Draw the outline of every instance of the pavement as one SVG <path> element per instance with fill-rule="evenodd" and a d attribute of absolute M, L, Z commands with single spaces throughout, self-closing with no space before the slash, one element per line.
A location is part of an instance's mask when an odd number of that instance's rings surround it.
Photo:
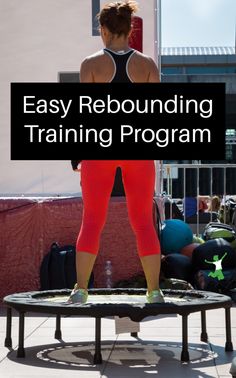
<path fill-rule="evenodd" d="M 221 309 L 207 311 L 206 315 L 208 338 L 208 343 L 200 342 L 201 324 L 200 313 L 189 314 L 188 329 L 188 334 L 190 361 L 182 364 L 180 360 L 182 345 L 182 318 L 177 315 L 162 316 L 146 318 L 140 325 L 140 331 L 137 338 L 132 337 L 129 333 L 116 334 L 115 322 L 114 318 L 102 318 L 102 329 L 101 334 L 103 363 L 99 365 L 93 365 L 95 323 L 95 319 L 86 317 L 62 317 L 61 321 L 62 339 L 57 341 L 54 337 L 56 322 L 54 315 L 26 313 L 25 323 L 25 358 L 17 358 L 18 328 L 18 314 L 13 311 L 12 328 L 12 348 L 6 348 L 4 344 L 6 327 L 6 307 L 0 306 L 0 377 L 5 378 L 52 378 L 56 377 L 65 378 L 95 378 L 99 377 L 106 378 L 146 378 L 151 377 L 170 378 L 187 377 L 220 378 L 232 377 L 229 372 L 233 358 L 236 356 L 236 352 L 225 352 L 225 310 Z M 231 310 L 232 340 L 235 349 L 236 343 L 236 305 Z"/>

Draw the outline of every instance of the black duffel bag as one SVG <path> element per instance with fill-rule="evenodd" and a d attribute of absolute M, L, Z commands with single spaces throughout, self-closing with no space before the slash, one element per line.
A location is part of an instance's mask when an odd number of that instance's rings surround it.
<path fill-rule="evenodd" d="M 230 289 L 236 288 L 236 269 L 229 269 L 227 270 L 223 270 L 223 274 L 224 278 L 220 280 L 219 280 L 208 275 L 212 272 L 209 270 L 199 270 L 194 276 L 194 281 L 193 283 L 195 288 L 199 290 L 204 290 L 209 291 L 216 292 L 228 295 L 231 295 Z"/>
<path fill-rule="evenodd" d="M 236 254 L 232 247 L 231 247 L 229 243 L 222 238 L 217 239 L 209 240 L 195 248 L 192 255 L 192 266 L 194 271 L 203 270 L 214 270 L 214 264 L 208 262 L 214 260 L 214 256 L 218 256 L 218 261 L 224 256 L 222 263 L 222 270 L 232 269 L 236 268 Z"/>

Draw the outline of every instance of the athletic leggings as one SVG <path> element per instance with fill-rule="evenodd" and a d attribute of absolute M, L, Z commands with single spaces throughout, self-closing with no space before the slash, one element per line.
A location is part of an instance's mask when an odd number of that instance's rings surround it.
<path fill-rule="evenodd" d="M 160 253 L 160 244 L 154 224 L 153 219 L 153 201 L 155 178 L 155 170 L 154 161 L 144 160 L 114 160 L 110 161 L 98 160 L 83 160 L 81 166 L 81 179 L 82 193 L 84 206 L 82 223 L 76 246 L 76 252 L 87 252 L 93 254 L 97 254 L 99 249 L 100 236 L 106 220 L 108 206 L 117 167 L 121 167 L 124 187 L 126 195 L 129 218 L 131 223 L 132 228 L 136 236 L 138 251 L 140 256 L 152 255 Z"/>

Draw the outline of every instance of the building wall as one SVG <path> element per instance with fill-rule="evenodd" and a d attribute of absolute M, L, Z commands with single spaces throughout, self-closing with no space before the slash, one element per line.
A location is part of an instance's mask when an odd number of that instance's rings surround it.
<path fill-rule="evenodd" d="M 56 82 L 58 78 L 58 72 L 65 71 L 78 71 L 84 57 L 102 48 L 101 38 L 92 36 L 92 1 L 88 0 L 6 0 L 0 0 L 0 68 L 0 160 L 1 164 L 0 187 L 0 194 L 48 194 L 75 193 L 80 192 L 79 177 L 72 172 L 69 161 L 10 161 L 10 82 Z M 154 1 L 139 0 L 140 10 L 138 14 L 143 18 L 144 30 L 144 51 L 154 58 Z"/>

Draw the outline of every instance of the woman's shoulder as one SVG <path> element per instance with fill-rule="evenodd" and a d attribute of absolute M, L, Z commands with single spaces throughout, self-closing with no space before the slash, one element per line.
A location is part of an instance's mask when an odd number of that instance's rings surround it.
<path fill-rule="evenodd" d="M 137 62 L 137 63 L 145 65 L 148 67 L 150 67 L 156 64 L 155 63 L 154 61 L 150 56 L 136 50 L 135 49 L 135 53 L 133 55 L 134 57 Z"/>
<path fill-rule="evenodd" d="M 93 62 L 98 60 L 105 56 L 104 50 L 102 49 L 92 54 L 85 57 L 83 61 L 84 62 Z"/>
<path fill-rule="evenodd" d="M 90 70 L 94 70 L 95 69 L 99 66 L 104 64 L 104 60 L 107 58 L 105 54 L 103 49 L 100 50 L 92 54 L 85 57 L 81 64 L 81 68 L 85 68 Z"/>
<path fill-rule="evenodd" d="M 129 67 L 130 67 L 131 77 L 132 77 L 134 81 L 149 82 L 159 82 L 159 75 L 156 63 L 154 61 L 151 57 L 136 50 L 134 55 L 133 53 L 133 58 L 131 59 Z"/>
<path fill-rule="evenodd" d="M 149 55 L 145 54 L 144 53 L 137 50 L 134 50 L 135 54 L 134 55 L 138 58 L 140 59 L 149 61 L 151 58 Z"/>

